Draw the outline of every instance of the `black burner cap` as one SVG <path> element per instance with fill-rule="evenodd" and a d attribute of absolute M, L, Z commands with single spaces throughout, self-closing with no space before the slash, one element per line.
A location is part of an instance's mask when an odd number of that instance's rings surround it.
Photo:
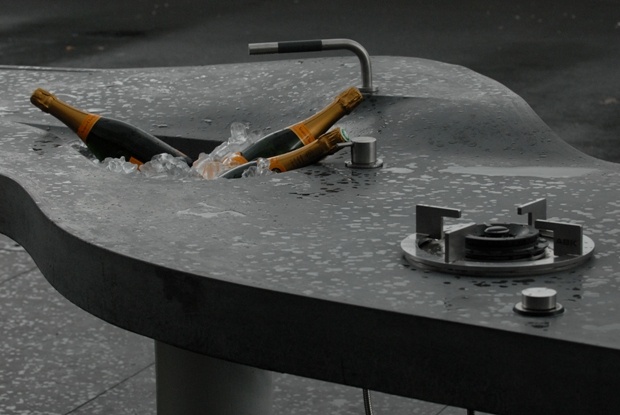
<path fill-rule="evenodd" d="M 543 256 L 548 243 L 545 239 L 541 238 L 538 230 L 528 225 L 508 223 L 509 224 L 493 224 L 489 225 L 485 224 L 476 225 L 472 230 L 465 238 L 466 258 L 474 260 L 495 261 L 504 261 L 530 259 L 534 260 Z"/>

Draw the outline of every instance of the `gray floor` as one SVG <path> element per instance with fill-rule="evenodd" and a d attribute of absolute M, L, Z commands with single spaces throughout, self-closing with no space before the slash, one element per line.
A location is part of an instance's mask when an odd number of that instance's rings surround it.
<path fill-rule="evenodd" d="M 63 67 L 130 67 L 216 64 L 279 58 L 274 56 L 260 58 L 247 56 L 247 44 L 251 42 L 338 37 L 352 38 L 364 44 L 372 55 L 399 55 L 423 57 L 466 66 L 503 83 L 523 97 L 562 138 L 588 154 L 611 161 L 620 162 L 620 2 L 616 0 L 579 1 L 511 2 L 442 0 L 431 2 L 404 0 L 387 3 L 372 1 L 212 1 L 182 0 L 166 2 L 151 0 L 128 1 L 110 0 L 101 5 L 87 7 L 79 0 L 23 0 L 0 5 L 0 65 L 37 65 Z M 155 412 L 155 392 L 153 346 L 150 340 L 107 325 L 64 300 L 45 280 L 28 254 L 8 238 L 0 237 L 0 414 L 151 414 Z M 275 414 L 363 414 L 361 390 L 283 375 L 276 376 Z M 465 414 L 466 410 L 377 394 L 373 395 L 377 414 Z"/>

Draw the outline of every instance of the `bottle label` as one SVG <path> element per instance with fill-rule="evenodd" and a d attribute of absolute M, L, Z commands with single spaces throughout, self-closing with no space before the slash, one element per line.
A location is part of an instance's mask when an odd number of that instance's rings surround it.
<path fill-rule="evenodd" d="M 85 142 L 92 128 L 95 124 L 102 116 L 92 114 L 88 114 L 79 126 L 77 131 L 77 135 Z"/>
<path fill-rule="evenodd" d="M 309 130 L 304 124 L 299 124 L 295 125 L 290 127 L 290 128 L 298 137 L 303 144 L 306 145 L 316 140 L 316 139 Z"/>

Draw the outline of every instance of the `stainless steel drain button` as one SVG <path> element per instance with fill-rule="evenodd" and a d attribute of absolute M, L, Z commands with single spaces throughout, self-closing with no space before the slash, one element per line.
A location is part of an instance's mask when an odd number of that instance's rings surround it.
<path fill-rule="evenodd" d="M 376 152 L 376 139 L 373 137 L 356 137 L 351 139 L 351 160 L 344 163 L 348 167 L 353 168 L 370 169 L 382 167 L 383 163 L 382 159 L 377 159 Z"/>
<path fill-rule="evenodd" d="M 557 292 L 552 289 L 541 287 L 532 287 L 522 291 L 522 301 L 516 304 L 514 308 L 514 311 L 520 314 L 531 316 L 552 316 L 563 312 L 564 310 L 561 304 L 557 303 Z"/>

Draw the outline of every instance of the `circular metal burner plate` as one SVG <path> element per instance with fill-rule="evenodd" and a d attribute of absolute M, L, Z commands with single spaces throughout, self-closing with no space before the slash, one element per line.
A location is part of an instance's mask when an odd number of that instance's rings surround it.
<path fill-rule="evenodd" d="M 554 256 L 554 241 L 550 239 L 543 258 L 531 260 L 491 261 L 477 261 L 462 259 L 446 263 L 444 253 L 444 239 L 429 240 L 427 235 L 415 233 L 405 238 L 401 243 L 401 247 L 408 262 L 416 268 L 456 274 L 495 277 L 518 276 L 545 274 L 571 269 L 587 261 L 593 253 L 595 244 L 590 238 L 584 235 L 582 244 L 583 248 L 583 255 L 570 255 Z"/>

